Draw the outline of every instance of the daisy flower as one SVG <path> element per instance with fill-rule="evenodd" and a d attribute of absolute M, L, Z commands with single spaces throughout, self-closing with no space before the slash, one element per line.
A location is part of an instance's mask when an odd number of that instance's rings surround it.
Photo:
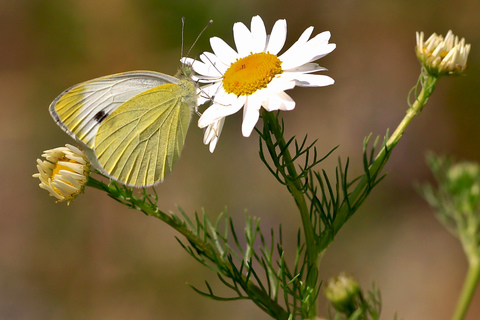
<path fill-rule="evenodd" d="M 323 57 L 334 50 L 336 45 L 328 42 L 330 38 L 330 32 L 325 31 L 310 39 L 314 27 L 307 28 L 296 42 L 287 50 L 283 54 L 278 55 L 285 43 L 287 31 L 286 20 L 278 20 L 274 25 L 271 34 L 267 35 L 264 23 L 259 15 L 252 18 L 250 30 L 242 23 L 235 23 L 233 29 L 236 51 L 220 38 L 214 37 L 210 39 L 213 52 L 205 52 L 200 55 L 200 61 L 189 58 L 182 58 L 182 63 L 192 66 L 195 73 L 191 78 L 206 85 L 199 88 L 200 96 L 198 100 L 198 106 L 211 100 L 211 104 L 204 112 L 197 123 L 200 128 L 205 128 L 204 143 L 209 145 L 209 150 L 213 152 L 219 137 L 225 118 L 243 109 L 242 135 L 246 137 L 250 136 L 259 118 L 261 106 L 268 111 L 281 110 L 291 110 L 295 108 L 295 101 L 283 91 L 299 86 L 308 87 L 319 87 L 334 84 L 334 79 L 324 75 L 312 74 L 326 69 L 312 62 Z"/>

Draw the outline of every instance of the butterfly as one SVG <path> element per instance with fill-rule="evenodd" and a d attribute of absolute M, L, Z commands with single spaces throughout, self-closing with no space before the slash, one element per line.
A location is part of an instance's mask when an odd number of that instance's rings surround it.
<path fill-rule="evenodd" d="M 152 186 L 162 181 L 179 159 L 192 115 L 197 105 L 197 85 L 189 76 L 190 70 L 187 68 L 175 77 L 152 71 L 134 71 L 115 74 L 76 84 L 60 94 L 50 105 L 49 112 L 60 128 L 85 147 L 86 154 L 93 166 L 110 178 L 128 186 L 139 187 Z"/>

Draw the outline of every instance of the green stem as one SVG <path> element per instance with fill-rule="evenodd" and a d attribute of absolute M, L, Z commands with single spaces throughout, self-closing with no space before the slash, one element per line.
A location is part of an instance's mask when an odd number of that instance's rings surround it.
<path fill-rule="evenodd" d="M 283 131 L 276 115 L 263 109 L 262 114 L 262 118 L 264 122 L 264 126 L 273 134 L 280 150 L 282 150 L 283 164 L 274 163 L 280 169 L 284 163 L 289 174 L 284 176 L 286 185 L 292 195 L 300 213 L 304 234 L 306 246 L 306 259 L 308 271 L 305 282 L 307 290 L 311 290 L 311 292 L 316 292 L 318 276 L 318 272 L 319 252 L 315 233 L 311 219 L 309 209 L 304 194 L 303 187 L 300 180 L 283 134 Z M 310 319 L 316 315 L 316 296 L 312 294 L 306 303 L 307 307 L 307 317 Z"/>
<path fill-rule="evenodd" d="M 232 270 L 229 261 L 219 260 L 212 247 L 203 241 L 198 237 L 180 221 L 161 211 L 156 206 L 152 206 L 143 200 L 130 195 L 123 195 L 119 194 L 119 189 L 95 179 L 90 176 L 87 185 L 94 188 L 107 192 L 109 196 L 135 209 L 140 211 L 149 216 L 157 218 L 169 225 L 187 239 L 190 243 L 194 243 L 197 250 L 201 251 L 203 255 L 218 265 L 219 273 L 223 270 Z M 262 290 L 245 276 L 241 276 L 244 283 L 244 289 L 248 294 L 250 299 L 262 309 L 275 319 L 282 320 L 288 320 L 289 316 L 288 312 L 283 309 L 277 302 L 273 300 Z"/>
<path fill-rule="evenodd" d="M 477 258 L 473 259 L 469 259 L 469 267 L 461 293 L 461 294 L 457 303 L 456 309 L 452 318 L 452 320 L 463 320 L 470 304 L 476 288 L 480 279 L 480 259 Z"/>
<path fill-rule="evenodd" d="M 425 72 L 420 75 L 423 79 L 421 91 L 414 102 L 407 111 L 405 116 L 384 146 L 377 155 L 374 161 L 369 168 L 369 172 L 370 176 L 377 175 L 379 174 L 388 160 L 388 158 L 392 150 L 400 140 L 406 128 L 413 118 L 420 113 L 431 95 L 438 80 L 438 77 L 430 75 Z M 351 216 L 354 212 L 350 210 L 349 206 L 344 204 L 340 209 L 333 224 L 333 231 L 334 235 L 338 232 L 343 225 Z M 349 203 L 354 203 L 362 193 L 369 182 L 368 178 L 364 176 L 349 196 Z M 321 245 L 323 251 L 328 244 Z"/>

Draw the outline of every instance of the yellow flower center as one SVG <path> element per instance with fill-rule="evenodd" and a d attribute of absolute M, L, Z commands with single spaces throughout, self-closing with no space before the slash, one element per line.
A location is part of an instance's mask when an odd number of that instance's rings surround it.
<path fill-rule="evenodd" d="M 423 48 L 423 53 L 427 55 L 427 57 L 431 57 L 434 51 L 432 50 L 433 51 L 428 51 L 427 48 Z M 442 50 L 440 53 L 440 58 L 442 59 L 446 57 L 449 52 L 445 50 Z"/>
<path fill-rule="evenodd" d="M 56 180 L 55 179 L 55 176 L 58 175 L 60 170 L 67 170 L 73 172 L 69 167 L 62 165 L 57 162 L 55 165 L 55 166 L 52 171 L 52 181 Z M 69 159 L 65 157 L 61 157 L 63 158 L 58 159 L 58 161 L 66 162 L 77 163 L 76 161 Z"/>
<path fill-rule="evenodd" d="M 225 72 L 222 80 L 224 89 L 228 93 L 232 93 L 237 96 L 250 95 L 259 90 L 267 87 L 267 86 L 277 74 L 281 74 L 283 71 L 281 67 L 282 62 L 278 58 L 277 56 L 269 53 L 262 52 L 260 53 L 251 54 L 241 59 L 237 59 Z"/>
<path fill-rule="evenodd" d="M 67 157 L 63 157 L 59 159 L 52 171 L 51 180 L 52 182 L 56 180 L 56 178 L 59 174 L 60 169 L 61 170 L 66 170 L 75 173 L 72 169 L 66 166 L 62 165 L 58 163 L 60 161 L 65 162 L 78 163 L 77 161 L 70 159 L 69 160 Z M 56 192 L 65 196 L 62 191 L 55 187 L 56 186 L 51 186 Z M 73 187 L 75 186 L 69 182 L 62 179 L 63 182 Z"/>

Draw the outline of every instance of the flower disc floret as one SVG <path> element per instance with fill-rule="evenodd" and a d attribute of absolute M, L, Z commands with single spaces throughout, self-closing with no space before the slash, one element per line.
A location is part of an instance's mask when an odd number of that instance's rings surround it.
<path fill-rule="evenodd" d="M 234 93 L 237 97 L 243 95 L 248 96 L 259 90 L 266 88 L 275 76 L 282 73 L 281 62 L 276 55 L 271 54 L 267 52 L 260 52 L 262 53 L 251 54 L 243 58 L 237 59 L 225 72 L 222 80 L 224 89 L 226 93 Z"/>

